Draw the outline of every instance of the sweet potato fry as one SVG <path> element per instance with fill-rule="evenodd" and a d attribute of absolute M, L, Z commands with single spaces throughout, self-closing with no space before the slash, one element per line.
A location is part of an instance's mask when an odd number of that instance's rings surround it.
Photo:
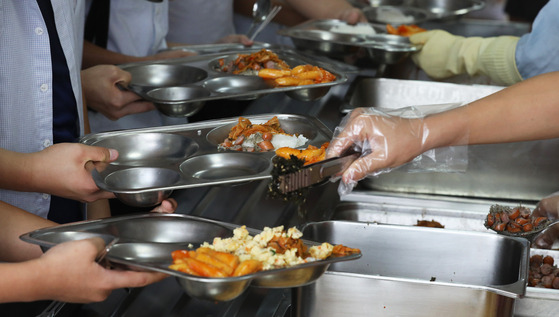
<path fill-rule="evenodd" d="M 227 277 L 228 275 L 221 270 L 213 266 L 203 262 L 197 259 L 191 258 L 185 258 L 185 263 L 196 275 L 208 277 Z"/>
<path fill-rule="evenodd" d="M 172 252 L 172 257 L 175 262 L 176 260 L 190 257 L 194 257 L 195 253 L 194 251 L 188 250 L 177 250 Z"/>
<path fill-rule="evenodd" d="M 236 255 L 224 252 L 220 252 L 213 250 L 209 248 L 198 248 L 197 251 L 199 253 L 203 253 L 208 254 L 226 264 L 234 270 L 238 265 L 239 264 L 239 260 L 237 256 Z"/>
<path fill-rule="evenodd" d="M 222 271 L 228 276 L 233 272 L 234 268 L 229 266 L 225 263 L 222 262 L 209 254 L 197 252 L 195 258 L 195 259 L 212 266 Z"/>
<path fill-rule="evenodd" d="M 284 70 L 272 69 L 264 68 L 266 69 L 262 69 L 258 72 L 258 76 L 262 78 L 269 79 L 274 79 L 291 75 L 291 71 L 289 70 Z"/>
<path fill-rule="evenodd" d="M 246 260 L 240 263 L 235 270 L 232 275 L 233 276 L 241 276 L 257 272 L 261 270 L 262 268 L 262 262 L 261 262 L 257 260 L 251 260 Z"/>

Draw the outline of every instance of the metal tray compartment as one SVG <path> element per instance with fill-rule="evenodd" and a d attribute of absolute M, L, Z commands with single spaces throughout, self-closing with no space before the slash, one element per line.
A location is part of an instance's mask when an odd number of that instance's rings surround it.
<path fill-rule="evenodd" d="M 331 31 L 334 28 L 341 25 L 348 25 L 344 22 L 339 20 L 312 20 L 296 26 L 278 31 L 278 34 L 291 38 L 295 46 L 298 50 L 312 52 L 333 58 L 340 59 L 344 59 L 349 57 L 364 58 L 378 64 L 395 64 L 400 62 L 407 58 L 410 54 L 419 50 L 421 46 L 412 44 L 407 37 L 387 34 L 385 27 L 377 25 L 371 25 L 377 34 L 370 35 L 339 33 Z"/>
<path fill-rule="evenodd" d="M 203 107 L 206 101 L 222 99 L 254 99 L 262 95 L 282 92 L 295 99 L 305 101 L 310 101 L 318 99 L 325 95 L 332 86 L 343 83 L 348 80 L 345 74 L 334 69 L 331 65 L 318 62 L 289 49 L 273 49 L 275 53 L 291 67 L 304 64 L 319 66 L 335 75 L 336 79 L 332 82 L 298 86 L 274 87 L 271 82 L 255 75 L 234 75 L 230 73 L 222 72 L 219 60 L 235 60 L 239 54 L 249 54 L 259 51 L 258 49 L 247 49 L 235 51 L 201 55 L 170 60 L 125 64 L 119 67 L 131 73 L 132 77 L 131 81 L 127 88 L 145 99 L 154 103 L 157 109 L 166 115 L 174 117 L 183 117 L 193 115 Z"/>
<path fill-rule="evenodd" d="M 515 299 L 524 294 L 526 285 L 529 244 L 527 240 L 483 233 L 425 228 L 340 221 L 331 221 L 318 224 L 309 224 L 303 230 L 305 239 L 327 240 L 360 248 L 364 257 L 358 261 L 334 264 L 315 284 L 296 289 L 296 316 L 468 316 L 512 316 Z"/>
<path fill-rule="evenodd" d="M 480 145 L 468 146 L 468 170 L 464 173 L 437 173 L 433 172 L 417 173 L 408 173 L 395 170 L 377 177 L 369 177 L 361 182 L 364 186 L 375 190 L 427 194 L 536 201 L 556 191 L 557 185 L 555 180 L 559 179 L 559 169 L 553 157 L 558 157 L 559 139 L 502 144 Z M 361 78 L 353 83 L 346 96 L 346 108 L 341 111 L 348 111 L 356 107 L 373 107 L 394 109 L 407 106 L 432 105 L 450 103 L 467 103 L 478 99 L 497 91 L 503 87 L 478 85 L 464 85 L 423 81 Z"/>
<path fill-rule="evenodd" d="M 445 230 L 449 229 L 476 232 L 495 233 L 484 227 L 484 221 L 491 205 L 498 204 L 514 207 L 520 203 L 514 202 L 468 199 L 439 196 L 394 194 L 389 193 L 356 191 L 344 197 L 343 201 L 333 210 L 333 219 L 372 223 L 404 225 L 412 226 L 417 224 L 417 220 L 437 221 L 446 228 L 434 230 Z M 556 316 L 559 312 L 559 290 L 531 287 L 527 287 L 524 296 L 515 301 L 514 316 Z M 530 248 L 530 256 L 535 254 L 550 255 L 559 263 L 559 250 L 546 250 Z M 532 210 L 535 205 L 521 203 Z"/>
<path fill-rule="evenodd" d="M 195 276 L 169 269 L 172 259 L 171 253 L 176 250 L 185 249 L 194 249 L 204 242 L 212 242 L 215 237 L 227 238 L 233 236 L 233 231 L 238 225 L 191 216 L 176 214 L 163 214 L 152 213 L 146 214 L 116 217 L 75 223 L 37 230 L 20 236 L 22 240 L 39 245 L 45 250 L 59 243 L 98 236 L 106 240 L 119 239 L 109 250 L 105 258 L 112 267 L 141 271 L 157 271 L 175 277 L 186 293 L 193 297 L 215 301 L 229 301 L 239 296 L 250 286 L 269 288 L 282 288 L 297 287 L 312 283 L 322 275 L 332 263 L 358 259 L 362 254 L 355 254 L 306 263 L 286 268 L 263 271 L 238 277 L 212 278 Z M 260 230 L 246 228 L 251 235 L 259 234 Z M 319 245 L 319 242 L 305 241 L 306 245 Z"/>
<path fill-rule="evenodd" d="M 98 165 L 92 172 L 92 176 L 99 188 L 112 192 L 124 203 L 136 206 L 152 206 L 158 204 L 175 190 L 204 186 L 223 185 L 271 178 L 272 161 L 275 151 L 254 153 L 231 151 L 218 151 L 218 144 L 224 141 L 232 127 L 238 123 L 238 118 L 230 118 L 189 124 L 109 132 L 86 135 L 81 139 L 81 143 L 116 149 L 119 153 L 119 157 L 114 163 Z M 277 115 L 283 129 L 290 134 L 301 134 L 309 140 L 305 146 L 309 144 L 319 147 L 331 139 L 332 132 L 315 118 L 300 115 L 280 114 L 248 116 L 252 123 L 261 124 Z"/>

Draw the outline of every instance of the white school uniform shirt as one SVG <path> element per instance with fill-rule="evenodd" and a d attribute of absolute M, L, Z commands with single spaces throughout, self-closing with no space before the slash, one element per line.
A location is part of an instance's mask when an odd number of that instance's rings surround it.
<path fill-rule="evenodd" d="M 168 31 L 168 18 L 169 4 L 168 0 L 160 2 L 152 2 L 144 0 L 111 0 L 110 5 L 109 30 L 107 42 L 107 49 L 119 53 L 138 57 L 152 55 L 163 49 L 167 48 L 166 39 Z M 115 121 L 109 119 L 99 112 L 88 111 L 91 133 L 115 130 L 152 127 L 164 125 L 181 124 L 187 123 L 186 118 L 174 118 L 166 116 L 157 110 L 136 114 L 128 115 Z M 87 0 L 86 14 L 91 4 L 92 0 Z"/>
<path fill-rule="evenodd" d="M 53 144 L 52 70 L 48 30 L 36 0 L 19 0 L 15 1 L 0 1 L 0 147 L 13 151 L 26 153 L 40 151 Z M 83 42 L 83 33 L 84 3 L 80 0 L 51 0 L 58 36 L 68 64 L 70 78 L 76 102 L 80 124 L 80 135 L 83 135 L 83 118 L 80 73 Z M 0 200 L 46 218 L 50 207 L 50 195 L 41 193 L 32 193 L 0 190 Z"/>
<path fill-rule="evenodd" d="M 233 0 L 172 0 L 168 3 L 170 8 L 169 15 L 169 32 L 167 38 L 169 42 L 191 44 L 207 44 L 214 43 L 218 40 L 228 35 L 236 33 L 233 22 Z"/>

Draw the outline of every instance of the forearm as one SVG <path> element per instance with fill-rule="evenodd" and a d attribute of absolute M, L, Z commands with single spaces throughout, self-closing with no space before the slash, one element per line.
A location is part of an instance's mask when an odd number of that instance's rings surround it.
<path fill-rule="evenodd" d="M 345 0 L 283 0 L 288 4 L 296 11 L 308 19 L 324 19 L 337 18 L 342 11 L 347 10 L 353 8 L 351 4 Z"/>
<path fill-rule="evenodd" d="M 83 56 L 82 69 L 84 69 L 98 65 L 115 65 L 129 63 L 134 62 L 138 62 L 147 60 L 147 57 L 138 57 L 126 55 L 108 50 L 93 44 L 87 41 L 84 41 L 83 52 Z"/>
<path fill-rule="evenodd" d="M 22 263 L 0 263 L 0 278 L 2 281 L 0 288 L 0 303 L 15 302 L 29 302 L 48 298 L 47 293 L 50 286 L 45 281 L 48 277 L 44 269 L 37 266 L 34 260 Z"/>
<path fill-rule="evenodd" d="M 535 77 L 522 82 L 460 108 L 437 115 L 426 118 L 425 125 L 431 133 L 426 142 L 426 149 L 444 146 L 464 144 L 464 139 L 469 144 L 482 144 L 515 142 L 546 139 L 559 137 L 559 93 L 555 87 L 559 81 L 559 71 Z"/>
<path fill-rule="evenodd" d="M 0 188 L 19 191 L 34 191 L 37 189 L 37 185 L 34 179 L 34 174 L 33 172 L 35 168 L 32 154 L 15 152 L 0 148 Z"/>
<path fill-rule="evenodd" d="M 0 261 L 14 262 L 18 261 L 22 261 L 35 258 L 42 254 L 41 250 L 38 246 L 22 241 L 19 237 L 23 234 L 38 229 L 55 225 L 56 223 L 40 217 L 3 202 L 0 200 L 0 221 L 1 227 L 0 234 L 0 238 L 3 242 L 0 245 Z"/>

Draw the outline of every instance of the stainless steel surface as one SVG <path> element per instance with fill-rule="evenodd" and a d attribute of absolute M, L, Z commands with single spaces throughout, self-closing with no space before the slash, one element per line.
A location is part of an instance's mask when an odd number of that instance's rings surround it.
<path fill-rule="evenodd" d="M 436 221 L 442 224 L 445 228 L 440 230 L 459 230 L 469 232 L 481 232 L 494 234 L 494 232 L 487 230 L 483 224 L 490 207 L 496 203 L 512 207 L 518 205 L 518 201 L 505 201 L 426 195 L 402 194 L 386 192 L 356 191 L 345 197 L 335 210 L 332 219 L 356 221 L 372 223 L 392 224 L 414 226 L 418 220 Z M 531 287 L 527 287 L 524 296 L 516 300 L 514 316 L 554 316 L 558 313 L 559 290 Z M 553 256 L 556 262 L 559 263 L 559 251 L 537 249 L 532 245 L 529 255 L 540 254 Z M 532 210 L 536 205 L 520 202 Z"/>
<path fill-rule="evenodd" d="M 249 29 L 249 33 L 247 33 L 247 37 L 252 41 L 256 38 L 261 31 L 270 23 L 281 9 L 283 7 L 279 6 L 274 6 L 270 11 L 266 17 L 258 27 L 251 34 L 250 32 L 253 28 Z"/>
<path fill-rule="evenodd" d="M 93 178 L 99 187 L 112 192 L 123 202 L 135 206 L 152 206 L 158 204 L 175 190 L 206 186 L 230 184 L 251 181 L 271 179 L 272 161 L 275 152 L 254 152 L 218 151 L 218 144 L 224 141 L 233 126 L 238 123 L 238 118 L 230 118 L 190 124 L 90 134 L 80 140 L 84 144 L 108 147 L 118 150 L 120 156 L 114 163 L 99 165 L 92 172 Z M 331 138 L 331 131 L 319 121 L 312 117 L 296 115 L 269 114 L 247 117 L 254 123 L 263 123 L 275 116 L 279 119 L 281 126 L 286 133 L 303 135 L 309 140 L 306 145 L 320 146 Z"/>
<path fill-rule="evenodd" d="M 528 270 L 529 244 L 525 239 L 506 237 L 493 234 L 442 229 L 363 223 L 349 221 L 333 221 L 306 225 L 303 230 L 305 238 L 331 241 L 331 243 L 349 245 L 362 249 L 363 260 L 331 265 L 328 271 L 314 284 L 297 289 L 296 316 L 368 316 L 372 315 L 407 316 L 433 316 L 437 315 L 468 316 L 513 316 L 514 300 L 525 293 Z"/>
<path fill-rule="evenodd" d="M 146 92 L 147 96 L 154 101 L 155 106 L 164 114 L 172 117 L 191 116 L 201 110 L 205 103 L 204 101 L 196 101 L 210 96 L 211 95 L 210 91 L 201 87 L 176 86 L 172 87 L 163 87 L 150 90 Z"/>
<path fill-rule="evenodd" d="M 408 38 L 394 35 L 387 34 L 386 29 L 382 26 L 370 25 L 376 31 L 376 35 L 352 34 L 331 32 L 336 26 L 347 25 L 346 22 L 338 20 L 312 20 L 296 26 L 278 31 L 278 34 L 291 38 L 295 46 L 298 50 L 312 52 L 334 58 L 342 59 L 352 57 L 356 57 L 366 58 L 371 62 L 382 64 L 392 64 L 400 62 L 409 56 L 411 53 L 419 50 L 421 46 L 410 43 Z"/>
<path fill-rule="evenodd" d="M 214 44 L 202 44 L 180 45 L 172 46 L 167 48 L 161 51 L 180 50 L 197 54 L 201 55 L 206 54 L 211 54 L 242 50 L 247 48 L 246 46 L 240 43 L 218 43 Z M 278 48 L 273 45 L 268 43 L 261 42 L 255 41 L 251 47 L 253 49 L 264 49 L 262 48 L 271 49 Z"/>
<path fill-rule="evenodd" d="M 173 261 L 171 254 L 174 250 L 195 249 L 205 242 L 212 242 L 215 237 L 225 238 L 232 237 L 236 225 L 187 215 L 149 213 L 145 214 L 116 217 L 52 227 L 34 231 L 22 236 L 22 240 L 44 246 L 52 243 L 51 235 L 69 232 L 80 232 L 101 236 L 112 235 L 113 239 L 98 257 L 98 262 L 105 258 L 111 266 L 138 271 L 157 271 L 175 277 L 184 290 L 189 296 L 201 299 L 219 301 L 229 301 L 239 296 L 251 285 L 267 288 L 287 288 L 303 286 L 314 282 L 325 272 L 332 263 L 358 259 L 362 254 L 356 254 L 340 257 L 334 257 L 323 260 L 313 261 L 289 267 L 262 271 L 238 277 L 214 278 L 195 276 L 174 270 L 169 268 Z M 139 235 L 135 232 L 130 232 L 131 228 L 151 233 Z M 304 241 L 307 246 L 320 245 L 322 242 Z M 260 230 L 246 228 L 253 235 L 260 233 Z M 66 235 L 66 237 L 78 237 L 75 235 Z"/>
<path fill-rule="evenodd" d="M 362 181 L 363 186 L 374 190 L 429 194 L 536 201 L 556 191 L 558 186 L 555 181 L 559 176 L 559 170 L 552 157 L 556 157 L 559 139 L 548 140 L 516 143 L 468 146 L 467 151 L 468 167 L 466 173 L 438 173 L 434 172 L 416 173 L 408 173 L 396 170 L 374 177 L 369 177 Z M 374 107 L 391 109 L 428 104 L 441 104 L 455 102 L 463 104 L 470 102 L 502 89 L 497 86 L 475 85 L 467 85 L 421 81 L 386 79 L 362 78 L 353 82 L 345 98 L 345 106 L 341 110 L 359 107 Z"/>
<path fill-rule="evenodd" d="M 209 54 L 187 57 L 178 59 L 126 64 L 119 66 L 125 70 L 131 72 L 132 78 L 128 88 L 143 98 L 154 103 L 157 109 L 168 116 L 179 117 L 191 116 L 199 111 L 206 101 L 214 100 L 252 98 L 260 95 L 272 93 L 288 93 L 291 98 L 307 101 L 313 100 L 323 97 L 329 90 L 333 86 L 341 84 L 347 81 L 347 76 L 330 65 L 317 62 L 289 49 L 277 49 L 273 51 L 291 67 L 304 64 L 319 66 L 336 76 L 336 79 L 330 82 L 306 85 L 274 87 L 273 83 L 254 75 L 249 84 L 243 81 L 241 90 L 236 86 L 241 80 L 239 76 L 221 71 L 220 60 L 233 61 L 241 54 L 250 54 L 260 50 L 250 48 L 248 49 L 221 53 Z M 223 77 L 234 77 L 235 79 L 218 81 L 221 86 L 216 86 L 216 80 Z M 166 88 L 155 92 L 150 90 Z"/>
<path fill-rule="evenodd" d="M 340 109 L 341 113 L 348 113 L 352 110 L 359 107 L 398 108 L 412 106 L 446 104 L 453 103 L 465 104 L 476 100 L 503 89 L 504 87 L 488 85 L 471 85 L 440 82 L 413 80 L 408 80 L 384 78 L 358 77 L 351 83 Z"/>
<path fill-rule="evenodd" d="M 349 0 L 353 5 L 360 8 L 384 6 L 405 7 L 410 7 L 422 9 L 429 11 L 431 14 L 431 19 L 448 20 L 453 20 L 471 12 L 483 9 L 485 6 L 485 0 Z"/>
<path fill-rule="evenodd" d="M 265 21 L 270 11 L 271 5 L 271 0 L 258 0 L 253 4 L 252 15 L 253 20 L 247 33 L 249 38 L 258 27 L 264 21 Z"/>
<path fill-rule="evenodd" d="M 411 7 L 401 7 L 390 5 L 381 5 L 377 6 L 364 7 L 362 11 L 369 22 L 391 24 L 394 26 L 405 24 L 418 24 L 433 18 L 430 11 L 421 8 Z M 398 12 L 392 16 L 386 14 L 392 12 Z"/>
<path fill-rule="evenodd" d="M 360 155 L 355 153 L 354 154 L 328 159 L 302 167 L 299 171 L 285 175 L 281 175 L 278 177 L 279 185 L 279 190 L 285 194 L 286 193 L 290 192 L 316 184 L 328 179 L 331 177 L 344 171 L 350 163 L 356 160 Z"/>

